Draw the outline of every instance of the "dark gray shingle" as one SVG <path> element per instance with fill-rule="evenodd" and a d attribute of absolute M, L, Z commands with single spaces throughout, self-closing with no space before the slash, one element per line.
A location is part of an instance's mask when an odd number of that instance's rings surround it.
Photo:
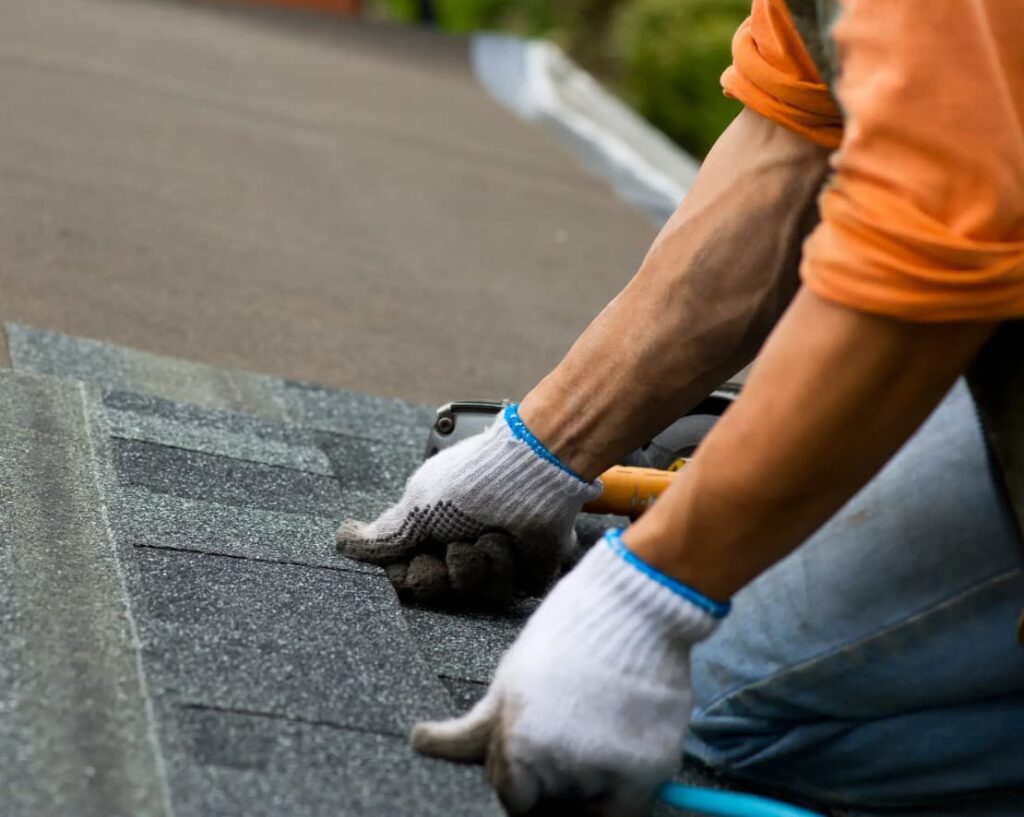
<path fill-rule="evenodd" d="M 407 606 L 404 613 L 417 644 L 427 661 L 438 675 L 463 681 L 488 682 L 493 674 L 502 655 L 515 639 L 529 614 L 536 605 L 535 600 L 525 600 L 510 612 L 500 615 L 483 615 L 447 612 Z"/>
<path fill-rule="evenodd" d="M 498 817 L 504 814 L 486 783 L 482 769 L 424 758 L 411 752 L 403 739 L 263 717 L 205 710 L 180 709 L 176 726 L 186 751 L 170 766 L 172 785 L 180 795 L 175 804 L 177 817 L 229 817 L 280 817 L 284 815 L 404 815 L 411 817 Z"/>
<path fill-rule="evenodd" d="M 254 560 L 302 564 L 379 574 L 379 568 L 345 558 L 336 553 L 333 542 L 337 519 L 299 513 L 273 511 L 245 506 L 237 506 L 150 492 L 142 488 L 123 487 L 110 509 L 112 525 L 118 538 L 125 543 L 216 553 Z"/>
<path fill-rule="evenodd" d="M 144 488 L 151 492 L 216 502 L 220 504 L 253 507 L 263 509 L 336 518 L 341 504 L 337 482 L 332 477 L 184 449 L 115 438 L 112 446 L 116 470 L 123 485 Z"/>
<path fill-rule="evenodd" d="M 119 438 L 161 444 L 299 470 L 331 475 L 331 466 L 309 431 L 293 425 L 263 420 L 232 412 L 211 411 L 176 402 L 122 392 L 108 392 L 103 396 L 111 434 Z"/>
<path fill-rule="evenodd" d="M 450 714 L 451 703 L 414 646 L 404 626 L 390 585 L 380 576 L 141 548 L 136 551 L 141 586 L 132 594 L 139 618 L 145 663 L 153 686 L 183 703 L 257 711 L 404 736 L 416 720 Z"/>
<path fill-rule="evenodd" d="M 317 386 L 313 384 L 284 381 L 281 387 L 280 398 L 293 422 L 313 428 L 331 430 L 348 435 L 387 442 L 415 440 L 417 445 L 425 444 L 425 435 L 436 415 L 432 408 L 399 400 Z"/>

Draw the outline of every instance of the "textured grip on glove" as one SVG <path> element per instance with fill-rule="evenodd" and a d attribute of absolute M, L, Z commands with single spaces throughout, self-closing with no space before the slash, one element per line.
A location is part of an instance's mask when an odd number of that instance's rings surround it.
<path fill-rule="evenodd" d="M 507 605 L 519 594 L 536 595 L 546 589 L 575 546 L 574 520 L 585 503 L 600 493 L 600 483 L 586 483 L 564 466 L 528 431 L 512 405 L 485 432 L 462 441 L 427 460 L 408 480 L 402 498 L 370 524 L 348 519 L 338 529 L 336 540 L 339 551 L 352 558 L 385 566 L 394 585 L 402 597 L 425 604 L 499 608 Z"/>
<path fill-rule="evenodd" d="M 386 567 L 387 575 L 402 600 L 429 605 L 453 605 L 464 608 L 475 608 L 488 610 L 505 608 L 514 601 L 521 586 L 516 565 L 516 555 L 510 538 L 502 533 L 488 533 L 473 542 L 453 542 L 443 547 L 443 555 L 422 553 L 413 557 L 409 563 L 400 562 Z"/>

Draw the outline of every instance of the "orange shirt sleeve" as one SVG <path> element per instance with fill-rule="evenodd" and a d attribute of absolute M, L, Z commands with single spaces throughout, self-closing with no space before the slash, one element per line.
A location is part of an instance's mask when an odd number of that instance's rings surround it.
<path fill-rule="evenodd" d="M 1024 48 L 1024 19 L 1019 0 L 848 0 L 833 31 L 842 68 L 835 91 L 846 115 L 844 138 L 833 160 L 834 172 L 820 199 L 822 221 L 805 244 L 801 273 L 805 283 L 821 297 L 859 309 L 913 321 L 999 320 L 1024 316 Z"/>
<path fill-rule="evenodd" d="M 842 134 L 842 115 L 827 86 L 822 81 L 791 20 L 784 0 L 754 0 L 751 15 L 739 28 L 732 42 L 733 63 L 721 77 L 724 92 L 763 116 L 825 147 L 834 148 L 839 145 Z"/>

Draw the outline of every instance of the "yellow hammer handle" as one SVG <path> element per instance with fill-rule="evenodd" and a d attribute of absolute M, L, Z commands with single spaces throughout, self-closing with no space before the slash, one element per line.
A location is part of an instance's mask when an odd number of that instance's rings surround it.
<path fill-rule="evenodd" d="M 583 508 L 584 512 L 623 515 L 634 519 L 644 512 L 671 483 L 677 472 L 638 467 L 614 466 L 600 476 L 603 487 L 602 493 L 594 500 L 586 504 Z"/>

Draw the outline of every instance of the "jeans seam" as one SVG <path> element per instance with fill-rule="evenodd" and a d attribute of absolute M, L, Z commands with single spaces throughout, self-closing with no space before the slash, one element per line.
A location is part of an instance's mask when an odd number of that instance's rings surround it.
<path fill-rule="evenodd" d="M 827 650 L 794 665 L 786 667 L 765 677 L 754 680 L 723 693 L 705 706 L 697 710 L 695 714 L 705 715 L 712 714 L 714 710 L 733 698 L 788 677 L 805 671 L 829 659 L 851 652 L 920 620 L 957 604 L 979 591 L 1024 574 L 1024 568 L 1016 566 L 998 572 L 928 607 L 910 614 L 854 641 Z"/>

